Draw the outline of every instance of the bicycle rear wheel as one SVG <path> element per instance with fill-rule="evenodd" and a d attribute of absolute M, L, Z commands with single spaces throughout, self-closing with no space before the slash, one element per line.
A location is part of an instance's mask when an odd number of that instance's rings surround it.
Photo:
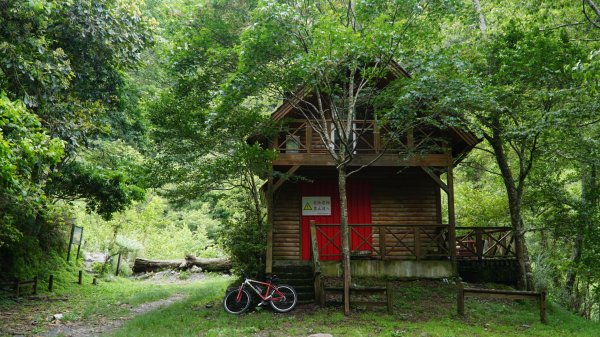
<path fill-rule="evenodd" d="M 271 301 L 270 299 L 270 304 L 273 309 L 278 312 L 283 313 L 291 311 L 295 306 L 297 302 L 297 295 L 295 291 L 291 286 L 285 285 L 279 285 L 277 289 L 273 291 Z"/>
<path fill-rule="evenodd" d="M 244 289 L 242 289 L 242 293 L 239 295 L 239 289 L 236 289 L 229 292 L 225 297 L 223 301 L 223 305 L 225 310 L 229 313 L 234 314 L 240 314 L 247 310 L 252 302 L 251 295 Z"/>

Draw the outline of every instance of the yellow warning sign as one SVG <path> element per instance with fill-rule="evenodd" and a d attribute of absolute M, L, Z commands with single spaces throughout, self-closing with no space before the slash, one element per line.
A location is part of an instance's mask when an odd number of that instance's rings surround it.
<path fill-rule="evenodd" d="M 302 216 L 331 216 L 331 196 L 311 196 L 309 197 L 303 196 L 301 205 L 304 205 L 302 209 Z"/>

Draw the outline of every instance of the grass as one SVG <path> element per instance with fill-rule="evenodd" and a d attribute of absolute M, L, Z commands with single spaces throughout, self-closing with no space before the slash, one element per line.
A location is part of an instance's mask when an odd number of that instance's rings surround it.
<path fill-rule="evenodd" d="M 349 317 L 344 316 L 339 308 L 320 308 L 314 305 L 300 306 L 290 313 L 278 314 L 268 309 L 258 309 L 246 314 L 236 316 L 225 313 L 221 304 L 225 289 L 233 279 L 229 277 L 214 276 L 196 283 L 156 284 L 119 278 L 113 282 L 101 282 L 99 286 L 67 284 L 52 297 L 68 296 L 68 301 L 60 302 L 26 301 L 19 303 L 12 301 L 0 301 L 0 335 L 5 324 L 14 325 L 15 316 L 25 330 L 23 334 L 30 335 L 40 334 L 47 328 L 46 317 L 56 313 L 63 313 L 66 320 L 78 321 L 84 324 L 99 324 L 106 320 L 129 318 L 121 328 L 108 334 L 113 337 L 126 336 L 303 336 L 315 333 L 329 333 L 335 336 L 504 336 L 581 336 L 600 337 L 600 324 L 587 321 L 553 304 L 549 305 L 548 315 L 549 325 L 540 324 L 537 303 L 528 301 L 493 301 L 468 298 L 466 302 L 466 318 L 458 318 L 455 313 L 455 289 L 453 285 L 429 281 L 399 282 L 395 284 L 394 314 L 378 311 L 355 310 Z M 166 298 L 176 293 L 187 295 L 184 299 L 171 305 L 133 317 L 130 309 L 141 304 Z M 33 320 L 41 323 L 32 327 Z"/>
<path fill-rule="evenodd" d="M 529 336 L 583 336 L 600 337 L 600 324 L 587 321 L 551 304 L 548 313 L 550 323 L 546 325 L 540 323 L 537 305 L 531 302 L 497 301 L 466 299 L 467 317 L 460 319 L 455 314 L 454 286 L 435 282 L 420 282 L 398 283 L 395 299 L 395 313 L 391 315 L 381 311 L 354 311 L 351 316 L 345 317 L 338 308 L 321 308 L 314 306 L 305 306 L 286 314 L 277 314 L 268 309 L 257 310 L 240 316 L 226 314 L 220 304 L 227 281 L 215 279 L 198 286 L 197 291 L 188 299 L 165 308 L 134 318 L 110 336 L 229 336 L 304 336 L 315 333 L 329 333 L 335 336 Z"/>
<path fill-rule="evenodd" d="M 62 322 L 77 321 L 92 324 L 105 320 L 121 319 L 131 315 L 131 309 L 141 304 L 167 298 L 176 293 L 188 296 L 196 292 L 198 285 L 189 283 L 159 284 L 132 280 L 120 277 L 114 278 L 110 281 L 100 280 L 97 286 L 92 285 L 92 276 L 84 273 L 83 285 L 77 285 L 77 268 L 56 274 L 53 293 L 47 292 L 47 280 L 39 280 L 38 295 L 33 299 L 27 299 L 30 290 L 26 289 L 25 297 L 16 299 L 6 294 L 0 297 L 0 336 L 9 336 L 14 334 L 33 335 L 48 330 L 50 323 L 50 318 L 55 314 L 63 314 Z M 219 277 L 219 282 L 226 282 L 227 278 Z"/>

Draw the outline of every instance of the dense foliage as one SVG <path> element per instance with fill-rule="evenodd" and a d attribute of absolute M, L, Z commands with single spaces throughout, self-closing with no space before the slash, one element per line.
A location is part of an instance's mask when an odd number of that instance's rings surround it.
<path fill-rule="evenodd" d="M 468 128 L 484 141 L 457 167 L 457 221 L 465 226 L 511 226 L 517 230 L 523 287 L 548 286 L 557 301 L 589 318 L 596 317 L 600 302 L 600 183 L 598 176 L 600 161 L 600 17 L 589 0 L 540 2 L 467 0 L 439 1 L 274 1 L 108 0 L 22 1 L 0 0 L 0 257 L 3 261 L 0 277 L 26 276 L 48 267 L 34 261 L 47 252 L 62 252 L 71 221 L 86 226 L 87 249 L 114 252 L 126 246 L 148 257 L 179 257 L 186 253 L 212 255 L 222 251 L 232 256 L 239 270 L 262 271 L 267 227 L 265 201 L 259 190 L 271 174 L 269 162 L 275 154 L 262 147 L 279 128 L 268 119 L 270 112 L 301 85 L 308 85 L 330 96 L 332 105 L 348 111 L 365 101 L 379 103 L 378 118 L 414 122 L 415 111 L 434 116 L 438 126 Z M 412 79 L 397 82 L 381 93 L 369 80 L 384 76 L 392 59 L 411 72 Z M 332 153 L 342 169 L 352 155 L 351 137 L 347 137 L 349 156 Z M 361 95 L 354 89 L 356 74 L 365 80 Z"/>

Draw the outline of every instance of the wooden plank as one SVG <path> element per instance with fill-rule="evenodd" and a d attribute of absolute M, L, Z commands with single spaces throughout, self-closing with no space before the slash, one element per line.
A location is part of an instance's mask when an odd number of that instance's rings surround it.
<path fill-rule="evenodd" d="M 357 154 L 348 166 L 360 166 L 369 164 L 372 166 L 429 166 L 444 167 L 452 164 L 452 158 L 446 154 L 427 154 L 418 156 L 414 156 L 407 159 L 403 159 L 397 154 L 385 154 L 381 155 L 374 153 L 370 154 Z M 273 162 L 273 166 L 293 166 L 297 165 L 312 166 L 336 166 L 335 162 L 328 153 L 279 153 L 277 158 Z"/>
<path fill-rule="evenodd" d="M 448 188 L 447 184 L 442 181 L 430 168 L 426 167 L 421 167 L 422 170 L 427 173 L 438 186 L 447 193 L 448 193 Z"/>
<path fill-rule="evenodd" d="M 280 188 L 284 182 L 300 168 L 300 165 L 294 165 L 289 169 L 283 177 L 282 177 L 273 185 L 272 190 L 274 192 Z"/>

